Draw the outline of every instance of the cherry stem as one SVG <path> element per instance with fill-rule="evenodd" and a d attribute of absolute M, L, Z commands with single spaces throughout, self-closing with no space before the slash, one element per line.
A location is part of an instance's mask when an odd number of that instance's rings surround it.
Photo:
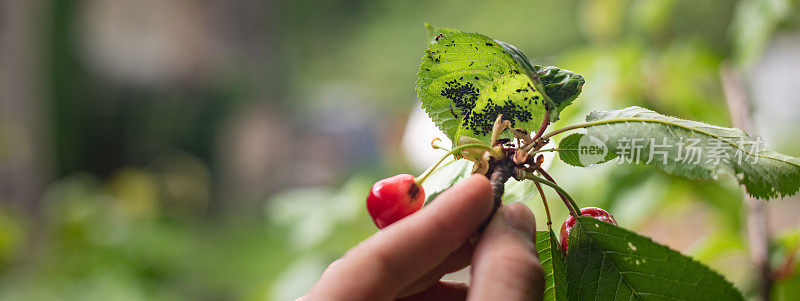
<path fill-rule="evenodd" d="M 532 145 L 536 143 L 536 142 L 543 134 L 546 129 L 550 123 L 549 116 L 549 110 L 545 110 L 544 118 L 540 127 L 535 135 L 531 139 L 528 143 L 527 143 L 520 148 L 525 149 L 526 149 Z"/>
<path fill-rule="evenodd" d="M 555 183 L 537 176 L 531 173 L 524 173 L 523 176 L 524 178 L 549 186 L 555 190 L 559 195 L 562 199 L 569 211 L 572 216 L 577 218 L 580 214 L 576 209 L 577 207 L 570 195 L 562 188 Z"/>
<path fill-rule="evenodd" d="M 545 149 L 533 151 L 529 153 L 529 155 L 538 154 L 536 153 L 550 152 L 566 150 L 569 150 L 567 149 L 555 148 L 551 148 L 549 149 Z"/>
<path fill-rule="evenodd" d="M 435 164 L 431 166 L 427 169 L 419 176 L 415 178 L 415 182 L 420 186 L 434 171 L 446 158 L 465 149 L 472 148 L 477 148 L 489 150 L 493 149 L 489 145 L 474 143 L 476 144 L 467 144 L 458 146 L 449 151 L 438 160 Z"/>
<path fill-rule="evenodd" d="M 540 127 L 537 132 L 531 140 L 533 141 L 536 140 L 541 137 L 546 129 L 550 123 L 549 116 L 549 110 L 545 110 L 544 117 L 544 118 Z"/>
<path fill-rule="evenodd" d="M 552 176 L 550 176 L 541 166 L 537 166 L 537 171 L 542 175 L 549 181 L 557 185 L 555 181 Z M 567 198 L 567 199 L 572 207 L 574 208 L 577 213 L 578 216 L 582 215 L 579 210 L 580 208 L 574 201 L 571 197 Z M 559 195 L 563 200 L 564 196 L 561 192 L 558 192 Z"/>
<path fill-rule="evenodd" d="M 538 182 L 534 182 L 535 185 L 541 197 L 542 202 L 545 210 L 546 212 L 547 222 L 548 228 L 550 228 L 552 224 L 551 216 L 547 200 L 540 183 Z"/>
<path fill-rule="evenodd" d="M 547 133 L 541 136 L 541 140 L 546 140 L 556 135 L 569 131 L 588 127 L 598 125 L 608 124 L 612 122 L 618 122 L 629 121 L 633 122 L 642 121 L 653 121 L 653 119 L 641 118 L 620 118 L 618 119 L 601 120 L 572 125 L 560 128 Z"/>
<path fill-rule="evenodd" d="M 572 125 L 557 129 L 547 133 L 541 136 L 540 140 L 544 141 L 556 135 L 569 131 L 577 129 L 586 128 L 599 125 L 603 125 L 615 123 L 628 122 L 645 122 L 658 123 L 680 128 L 690 129 L 687 127 L 673 122 L 656 119 L 648 118 L 628 117 L 625 118 L 617 118 L 601 120 Z"/>
<path fill-rule="evenodd" d="M 568 131 L 582 128 L 586 127 L 591 126 L 591 124 L 585 123 L 583 124 L 579 124 L 565 127 L 554 130 L 542 136 L 544 138 L 542 139 L 547 139 L 558 134 Z"/>

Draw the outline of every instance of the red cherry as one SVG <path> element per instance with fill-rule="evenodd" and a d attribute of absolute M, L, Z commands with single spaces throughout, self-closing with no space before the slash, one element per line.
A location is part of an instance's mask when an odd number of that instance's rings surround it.
<path fill-rule="evenodd" d="M 419 210 L 424 205 L 425 195 L 423 188 L 415 182 L 414 176 L 407 174 L 401 174 L 378 181 L 372 187 L 366 201 L 367 210 L 378 228 L 383 228 Z"/>
<path fill-rule="evenodd" d="M 602 221 L 617 225 L 617 223 L 614 219 L 612 215 L 603 209 L 596 207 L 587 207 L 580 209 L 581 215 L 592 217 Z M 572 229 L 576 222 L 576 219 L 571 215 L 567 217 L 567 218 L 562 225 L 560 233 L 561 243 L 561 247 L 564 254 L 566 254 L 568 246 L 568 237 Z"/>

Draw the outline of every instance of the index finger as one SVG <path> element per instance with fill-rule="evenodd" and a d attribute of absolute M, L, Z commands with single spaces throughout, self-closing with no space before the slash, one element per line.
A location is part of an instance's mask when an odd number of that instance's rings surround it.
<path fill-rule="evenodd" d="M 440 263 L 451 253 L 462 245 L 488 217 L 492 208 L 492 191 L 488 179 L 481 175 L 473 175 L 444 192 L 430 204 L 418 212 L 382 230 L 352 249 L 335 264 L 328 268 L 311 293 L 334 299 L 338 296 L 352 298 L 360 296 L 374 298 L 391 298 L 401 289 Z"/>

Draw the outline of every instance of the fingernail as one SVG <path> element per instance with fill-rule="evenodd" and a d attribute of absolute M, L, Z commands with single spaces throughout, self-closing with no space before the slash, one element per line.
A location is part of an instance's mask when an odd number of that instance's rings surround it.
<path fill-rule="evenodd" d="M 522 233 L 527 238 L 532 238 L 535 230 L 535 221 L 533 215 L 525 205 L 520 203 L 509 204 L 503 207 L 503 217 L 507 226 Z"/>

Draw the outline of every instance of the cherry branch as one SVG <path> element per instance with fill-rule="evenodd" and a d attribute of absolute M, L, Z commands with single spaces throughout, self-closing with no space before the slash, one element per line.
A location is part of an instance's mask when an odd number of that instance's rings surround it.
<path fill-rule="evenodd" d="M 478 232 L 482 232 L 488 224 L 495 213 L 502 203 L 502 198 L 504 191 L 505 183 L 510 179 L 514 172 L 515 168 L 514 162 L 508 157 L 507 157 L 495 162 L 489 167 L 489 172 L 486 176 L 489 178 L 493 194 L 493 207 L 491 213 L 485 222 L 478 228 Z"/>

